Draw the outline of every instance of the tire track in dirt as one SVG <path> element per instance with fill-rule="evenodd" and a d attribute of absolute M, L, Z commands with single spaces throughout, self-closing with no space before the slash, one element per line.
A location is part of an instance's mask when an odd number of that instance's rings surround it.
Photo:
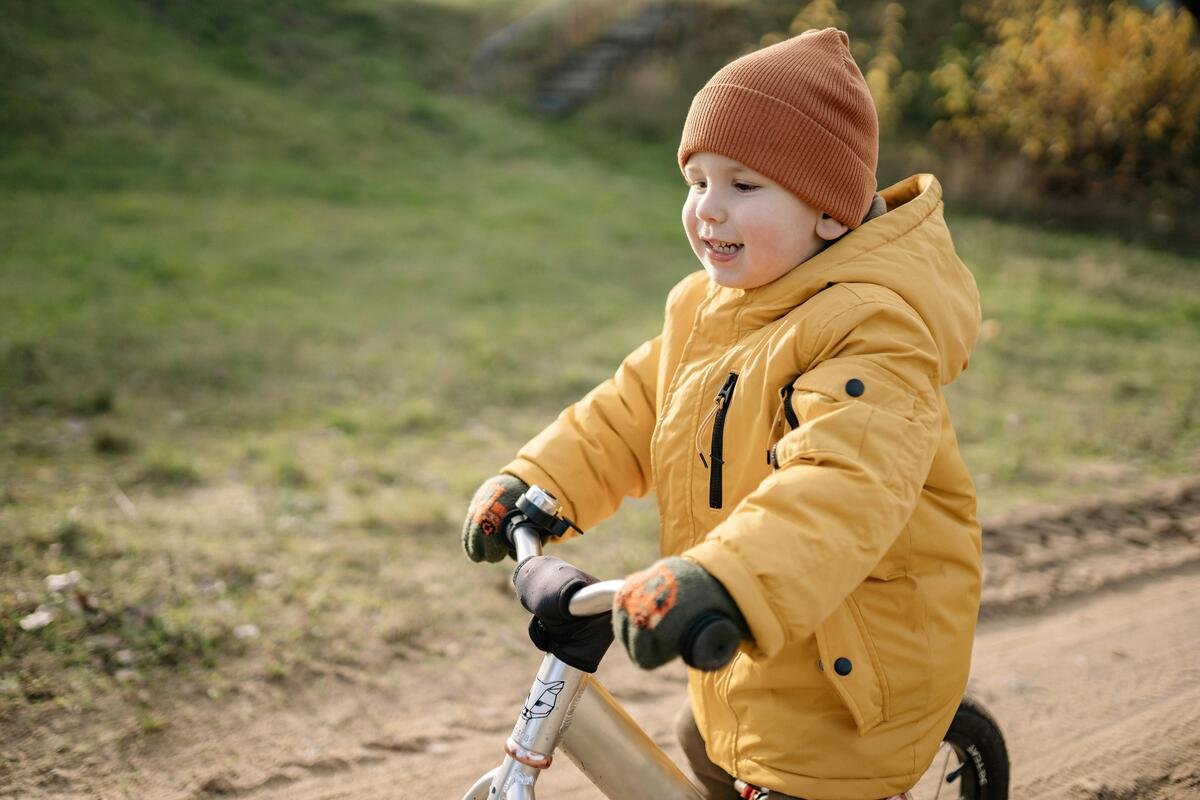
<path fill-rule="evenodd" d="M 1186 479 L 1160 485 L 1151 490 L 1095 500 L 1064 507 L 1031 509 L 984 523 L 984 580 L 981 618 L 987 620 L 1019 614 L 1035 614 L 1065 600 L 1159 575 L 1200 565 L 1200 479 Z"/>
<path fill-rule="evenodd" d="M 1200 569 L 1094 597 L 1091 601 L 1033 619 L 1017 619 L 982 627 L 976 644 L 970 691 L 990 707 L 1005 733 L 1013 766 L 1012 798 L 1078 798 L 1084 800 L 1200 797 L 1187 790 L 1200 776 Z"/>

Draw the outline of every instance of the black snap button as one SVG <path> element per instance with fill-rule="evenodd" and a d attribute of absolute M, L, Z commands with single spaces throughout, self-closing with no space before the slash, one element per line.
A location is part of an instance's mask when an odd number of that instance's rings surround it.
<path fill-rule="evenodd" d="M 839 657 L 834 661 L 834 669 L 837 674 L 841 676 L 848 675 L 852 670 L 852 663 L 849 658 Z"/>
<path fill-rule="evenodd" d="M 859 397 L 864 393 L 865 387 L 862 381 L 856 378 L 852 378 L 845 384 L 845 390 L 848 395 L 852 397 Z"/>

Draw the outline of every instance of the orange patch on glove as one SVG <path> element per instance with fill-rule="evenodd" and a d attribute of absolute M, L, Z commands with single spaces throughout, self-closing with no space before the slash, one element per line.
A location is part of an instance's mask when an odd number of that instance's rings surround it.
<path fill-rule="evenodd" d="M 474 524 L 478 525 L 485 535 L 493 535 L 498 531 L 507 509 L 499 500 L 505 490 L 502 486 L 496 486 L 490 496 L 485 500 L 477 504 L 472 520 Z"/>
<path fill-rule="evenodd" d="M 675 576 L 665 565 L 659 564 L 628 577 L 616 598 L 616 603 L 630 618 L 638 628 L 652 631 L 677 602 L 678 586 Z"/>

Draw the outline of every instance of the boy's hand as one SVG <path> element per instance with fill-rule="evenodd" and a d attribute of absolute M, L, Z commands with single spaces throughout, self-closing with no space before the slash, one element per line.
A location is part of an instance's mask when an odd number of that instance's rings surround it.
<path fill-rule="evenodd" d="M 520 479 L 508 474 L 500 474 L 484 482 L 476 492 L 469 506 L 462 532 L 462 541 L 465 552 L 472 561 L 498 562 L 513 553 L 503 531 L 508 518 L 517 511 L 516 501 L 529 487 Z"/>
<path fill-rule="evenodd" d="M 670 661 L 681 654 L 682 643 L 692 624 L 708 613 L 715 611 L 728 616 L 741 630 L 744 639 L 749 637 L 748 626 L 732 598 L 718 580 L 694 562 L 678 557 L 670 557 L 658 561 L 648 569 L 629 575 L 614 601 L 613 626 L 616 639 L 622 643 L 633 661 L 643 669 L 653 669 Z"/>

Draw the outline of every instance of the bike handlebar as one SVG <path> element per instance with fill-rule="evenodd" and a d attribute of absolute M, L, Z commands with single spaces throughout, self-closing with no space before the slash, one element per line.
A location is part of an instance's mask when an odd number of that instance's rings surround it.
<path fill-rule="evenodd" d="M 518 523 L 510 528 L 508 533 L 510 542 L 516 550 L 516 559 L 518 564 L 528 558 L 534 556 L 542 555 L 542 540 L 538 529 L 527 521 Z"/>
<path fill-rule="evenodd" d="M 735 622 L 720 612 L 710 611 L 697 619 L 686 631 L 680 643 L 680 650 L 684 662 L 694 668 L 707 671 L 719 669 L 730 661 L 740 645 L 741 633 Z M 622 578 L 597 582 L 578 590 L 568 601 L 568 611 L 573 616 L 582 617 L 611 612 L 616 594 L 624 584 Z M 543 543 L 537 527 L 523 519 L 508 529 L 509 540 L 516 550 L 518 564 L 530 557 L 542 555 Z"/>

